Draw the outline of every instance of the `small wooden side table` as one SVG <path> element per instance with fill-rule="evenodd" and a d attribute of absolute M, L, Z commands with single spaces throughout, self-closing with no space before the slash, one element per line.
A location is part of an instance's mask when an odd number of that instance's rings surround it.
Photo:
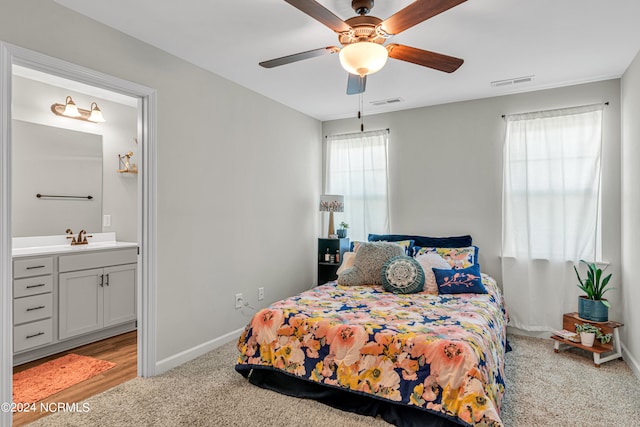
<path fill-rule="evenodd" d="M 570 346 L 583 349 L 592 352 L 595 366 L 600 368 L 600 364 L 622 357 L 621 344 L 620 342 L 618 328 L 624 325 L 622 323 L 613 321 L 601 322 L 596 322 L 580 318 L 576 312 L 571 313 L 567 313 L 563 315 L 563 329 L 571 331 L 575 331 L 575 323 L 589 323 L 597 327 L 601 328 L 603 334 L 612 334 L 613 338 L 609 343 L 603 344 L 596 338 L 593 347 L 587 347 L 577 342 L 573 342 L 554 335 L 550 337 L 557 342 L 554 343 L 554 352 L 559 352 L 562 345 Z"/>

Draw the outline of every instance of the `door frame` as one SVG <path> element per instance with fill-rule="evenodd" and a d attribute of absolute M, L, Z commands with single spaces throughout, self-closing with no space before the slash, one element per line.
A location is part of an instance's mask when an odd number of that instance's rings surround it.
<path fill-rule="evenodd" d="M 157 97 L 155 89 L 147 87 L 23 48 L 0 41 L 0 404 L 12 403 L 13 340 L 12 305 L 11 175 L 11 109 L 12 65 L 18 65 L 133 97 L 138 99 L 138 139 L 141 149 L 138 185 L 138 242 L 139 246 L 137 299 L 138 319 L 138 375 L 144 377 L 153 376 L 156 372 L 156 327 L 157 227 Z M 12 418 L 11 412 L 0 411 L 0 426 L 10 426 Z"/>

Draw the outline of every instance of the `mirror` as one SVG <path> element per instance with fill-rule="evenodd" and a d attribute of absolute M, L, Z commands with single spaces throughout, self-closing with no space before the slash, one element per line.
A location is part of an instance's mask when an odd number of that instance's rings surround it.
<path fill-rule="evenodd" d="M 102 170 L 103 158 L 102 136 L 88 133 L 59 128 L 17 120 L 12 120 L 12 162 L 13 166 L 12 179 L 12 237 L 42 236 L 63 234 L 68 227 L 76 233 L 82 229 L 97 231 L 101 230 L 103 174 Z"/>

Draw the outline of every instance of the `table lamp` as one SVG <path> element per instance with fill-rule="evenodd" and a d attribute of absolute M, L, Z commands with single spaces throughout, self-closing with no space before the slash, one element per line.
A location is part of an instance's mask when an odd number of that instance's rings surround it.
<path fill-rule="evenodd" d="M 344 196 L 340 195 L 321 195 L 320 204 L 320 212 L 330 212 L 328 233 L 328 237 L 330 238 L 335 236 L 334 219 L 333 212 L 344 212 Z"/>

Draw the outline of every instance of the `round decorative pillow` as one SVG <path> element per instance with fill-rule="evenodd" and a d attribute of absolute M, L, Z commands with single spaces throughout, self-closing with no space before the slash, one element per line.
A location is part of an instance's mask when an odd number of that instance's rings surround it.
<path fill-rule="evenodd" d="M 384 289 L 391 292 L 404 294 L 420 292 L 423 288 L 425 281 L 425 276 L 422 266 L 414 258 L 402 255 L 394 257 L 390 259 L 382 266 L 381 277 Z"/>

